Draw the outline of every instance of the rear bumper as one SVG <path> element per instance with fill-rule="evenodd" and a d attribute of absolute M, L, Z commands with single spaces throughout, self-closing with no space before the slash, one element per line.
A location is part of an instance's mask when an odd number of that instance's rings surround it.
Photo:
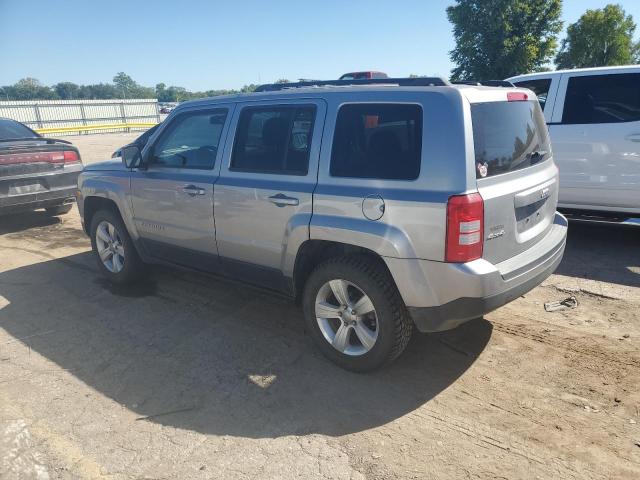
<path fill-rule="evenodd" d="M 463 264 L 448 263 L 422 260 L 385 259 L 418 330 L 425 332 L 431 332 L 451 329 L 467 321 L 481 316 L 515 299 L 534 288 L 547 278 L 557 267 L 562 259 L 566 242 L 567 228 L 567 220 L 557 212 L 553 226 L 544 238 L 530 249 L 508 260 L 495 265 L 482 259 Z"/>
<path fill-rule="evenodd" d="M 77 188 L 77 178 L 83 166 L 66 167 L 62 172 L 48 172 L 44 174 L 32 175 L 23 175 L 11 177 L 0 177 L 0 214 L 5 214 L 59 205 L 71 202 L 75 199 L 75 195 Z"/>
<path fill-rule="evenodd" d="M 12 204 L 4 205 L 0 197 L 0 215 L 4 215 L 43 208 L 47 208 L 75 202 L 74 196 L 76 189 L 74 188 L 51 192 L 47 192 L 47 194 L 31 194 L 22 199 L 22 202 Z"/>

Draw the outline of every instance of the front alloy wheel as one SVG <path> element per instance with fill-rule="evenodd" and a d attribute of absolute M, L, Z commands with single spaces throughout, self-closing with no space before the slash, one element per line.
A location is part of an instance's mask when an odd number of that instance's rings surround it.
<path fill-rule="evenodd" d="M 144 266 L 121 218 L 117 213 L 110 209 L 106 209 L 97 211 L 91 218 L 90 232 L 92 247 L 98 266 L 104 275 L 113 283 L 124 284 L 137 280 L 144 272 Z"/>
<path fill-rule="evenodd" d="M 109 271 L 117 274 L 124 268 L 125 262 L 125 252 L 122 239 L 119 232 L 114 225 L 104 219 L 98 225 L 96 231 L 96 245 L 98 254 L 105 268 Z"/>

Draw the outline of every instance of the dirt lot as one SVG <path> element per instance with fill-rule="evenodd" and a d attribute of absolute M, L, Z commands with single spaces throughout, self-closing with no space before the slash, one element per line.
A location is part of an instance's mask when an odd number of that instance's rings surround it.
<path fill-rule="evenodd" d="M 448 333 L 416 336 L 398 362 L 377 374 L 357 375 L 342 371 L 323 359 L 304 332 L 298 308 L 267 293 L 199 274 L 155 268 L 147 282 L 131 289 L 113 288 L 100 279 L 75 209 L 58 220 L 38 213 L 0 219 L 0 478 L 223 479 L 263 478 L 392 479 L 579 479 L 640 478 L 640 231 L 572 225 L 566 255 L 558 273 L 528 295 L 493 313 Z M 134 134 L 81 137 L 77 141 L 86 162 L 106 156 Z M 576 309 L 547 314 L 542 303 L 575 295 L 580 303 Z"/>

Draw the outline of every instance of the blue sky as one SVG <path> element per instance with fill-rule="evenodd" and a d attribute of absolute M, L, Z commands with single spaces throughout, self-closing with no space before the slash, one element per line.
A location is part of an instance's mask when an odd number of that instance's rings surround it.
<path fill-rule="evenodd" d="M 323 0 L 319 2 L 280 0 L 205 1 L 67 0 L 0 0 L 0 85 L 11 84 L 25 76 L 35 77 L 45 84 L 67 81 L 78 83 L 110 82 L 117 72 L 124 71 L 141 84 L 152 86 L 159 82 L 199 90 L 218 88 L 238 88 L 244 84 L 274 81 L 279 78 L 336 78 L 347 71 L 375 69 L 384 71 L 393 76 L 405 76 L 411 73 L 448 76 L 452 66 L 448 54 L 454 44 L 445 9 L 454 0 Z M 564 0 L 563 16 L 564 22 L 573 22 L 588 8 L 601 8 L 608 2 L 595 0 Z M 640 0 L 623 0 L 618 2 L 640 23 Z"/>

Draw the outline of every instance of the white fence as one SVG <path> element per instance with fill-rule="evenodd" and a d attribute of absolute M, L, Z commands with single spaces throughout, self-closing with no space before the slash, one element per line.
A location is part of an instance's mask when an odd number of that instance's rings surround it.
<path fill-rule="evenodd" d="M 40 133 L 44 135 L 72 135 L 84 133 L 97 133 L 136 130 L 144 130 L 160 122 L 160 116 L 157 99 L 124 99 L 122 100 L 54 100 L 32 101 L 0 101 L 0 117 L 10 118 L 21 122 Z"/>

